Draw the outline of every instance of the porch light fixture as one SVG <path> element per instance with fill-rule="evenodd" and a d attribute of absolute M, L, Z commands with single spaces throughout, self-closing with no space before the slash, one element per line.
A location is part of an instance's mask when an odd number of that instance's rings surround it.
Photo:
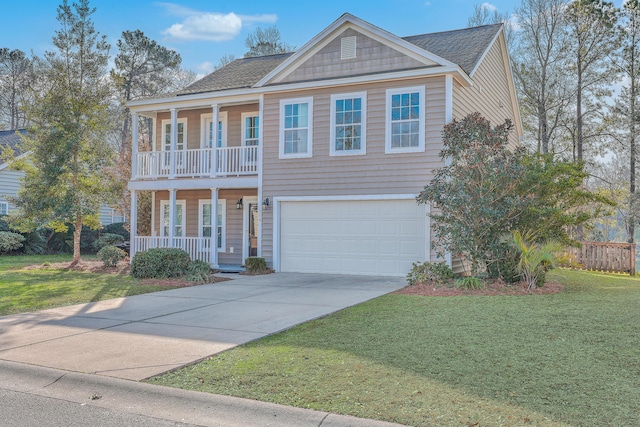
<path fill-rule="evenodd" d="M 236 205 L 236 209 L 238 210 L 241 210 L 243 206 L 243 199 L 241 198 L 237 201 Z"/>
<path fill-rule="evenodd" d="M 263 210 L 269 209 L 268 208 L 270 205 L 270 200 L 269 198 L 265 198 L 263 202 Z"/>

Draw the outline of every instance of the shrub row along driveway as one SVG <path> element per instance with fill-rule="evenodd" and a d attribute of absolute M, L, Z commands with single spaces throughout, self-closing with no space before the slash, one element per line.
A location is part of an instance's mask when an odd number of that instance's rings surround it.
<path fill-rule="evenodd" d="M 91 373 L 126 379 L 141 380 L 209 356 L 247 342 L 402 288 L 406 284 L 402 278 L 281 273 L 261 276 L 242 276 L 230 281 L 72 306 L 0 318 L 0 359 L 78 372 Z"/>

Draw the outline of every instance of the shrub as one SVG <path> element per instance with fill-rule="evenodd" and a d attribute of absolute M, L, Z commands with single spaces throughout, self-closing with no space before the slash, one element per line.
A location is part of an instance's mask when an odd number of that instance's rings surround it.
<path fill-rule="evenodd" d="M 500 278 L 505 282 L 511 284 L 520 282 L 522 277 L 518 269 L 518 264 L 520 257 L 520 252 L 512 244 L 504 243 L 499 246 L 500 258 L 487 264 L 487 276 L 492 279 L 496 279 Z"/>
<path fill-rule="evenodd" d="M 23 243 L 26 239 L 23 235 L 16 233 L 8 231 L 0 231 L 0 253 L 7 253 L 15 251 L 23 247 Z"/>
<path fill-rule="evenodd" d="M 103 233 L 108 233 L 121 235 L 124 239 L 126 241 L 130 239 L 130 234 L 128 230 L 124 226 L 128 223 L 121 222 L 119 223 L 114 223 L 104 226 L 102 230 Z"/>
<path fill-rule="evenodd" d="M 97 255 L 98 259 L 102 261 L 105 267 L 112 267 L 116 266 L 119 261 L 123 260 L 127 256 L 126 252 L 114 246 L 104 246 L 98 251 Z"/>
<path fill-rule="evenodd" d="M 563 247 L 560 243 L 552 241 L 541 243 L 534 242 L 534 236 L 530 235 L 523 236 L 517 231 L 513 233 L 514 244 L 521 252 L 518 269 L 529 290 L 535 287 L 541 287 L 544 285 L 547 271 L 556 265 L 556 261 L 555 253 L 560 251 Z"/>
<path fill-rule="evenodd" d="M 122 235 L 109 233 L 103 233 L 94 243 L 94 248 L 98 251 L 107 246 L 115 246 L 124 242 L 124 238 Z"/>
<path fill-rule="evenodd" d="M 248 257 L 245 261 L 245 267 L 247 272 L 251 274 L 259 274 L 264 273 L 269 271 L 267 264 L 265 259 L 261 257 Z"/>
<path fill-rule="evenodd" d="M 156 248 L 142 252 L 136 253 L 132 260 L 131 271 L 132 276 L 138 278 L 167 278 L 184 276 L 187 272 L 191 261 L 188 253 L 183 250 L 176 248 Z"/>
<path fill-rule="evenodd" d="M 408 273 L 407 278 L 409 285 L 413 285 L 417 283 L 432 282 L 439 284 L 443 284 L 454 278 L 454 274 L 450 267 L 445 262 L 433 263 L 426 261 L 423 263 L 413 263 L 411 271 Z"/>
<path fill-rule="evenodd" d="M 189 264 L 185 280 L 202 284 L 210 281 L 210 277 L 211 269 L 208 263 L 201 260 L 194 260 Z"/>
<path fill-rule="evenodd" d="M 455 286 L 461 289 L 476 290 L 485 288 L 485 284 L 483 280 L 477 277 L 473 276 L 464 277 L 460 278 L 455 281 Z"/>

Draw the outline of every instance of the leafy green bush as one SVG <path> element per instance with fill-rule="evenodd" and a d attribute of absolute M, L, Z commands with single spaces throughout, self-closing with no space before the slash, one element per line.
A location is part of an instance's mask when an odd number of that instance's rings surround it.
<path fill-rule="evenodd" d="M 131 268 L 131 276 L 138 278 L 165 278 L 178 277 L 186 275 L 191 261 L 188 253 L 183 250 L 176 248 L 157 248 L 151 249 L 144 252 L 137 252 L 133 258 Z"/>
<path fill-rule="evenodd" d="M 112 267 L 116 266 L 118 262 L 122 260 L 127 256 L 126 252 L 114 246 L 104 246 L 98 251 L 97 255 L 98 259 L 102 261 L 105 267 Z"/>
<path fill-rule="evenodd" d="M 455 276 L 450 267 L 445 262 L 433 263 L 426 261 L 422 263 L 413 263 L 411 271 L 408 273 L 407 278 L 409 285 L 413 285 L 417 283 L 434 282 L 432 283 L 442 284 L 446 283 L 453 279 Z"/>
<path fill-rule="evenodd" d="M 201 260 L 194 260 L 189 264 L 185 280 L 194 282 L 199 283 L 206 283 L 210 281 L 210 277 L 211 269 L 208 263 Z"/>
<path fill-rule="evenodd" d="M 98 251 L 107 246 L 115 246 L 124 242 L 124 238 L 122 235 L 109 233 L 102 233 L 100 237 L 94 242 L 94 248 Z"/>
<path fill-rule="evenodd" d="M 505 282 L 511 284 L 520 282 L 522 277 L 518 269 L 518 264 L 520 257 L 520 251 L 511 244 L 504 243 L 498 248 L 499 255 L 499 259 L 493 261 L 487 264 L 487 274 L 488 278 L 495 279 L 501 278 Z"/>
<path fill-rule="evenodd" d="M 460 289 L 477 290 L 485 288 L 485 282 L 481 279 L 477 277 L 473 276 L 464 277 L 460 278 L 455 281 L 455 286 Z"/>
<path fill-rule="evenodd" d="M 265 259 L 261 257 L 248 257 L 245 261 L 245 267 L 247 272 L 251 274 L 259 274 L 264 273 L 269 271 L 267 264 Z"/>
<path fill-rule="evenodd" d="M 15 251 L 23 247 L 23 243 L 26 239 L 22 234 L 16 233 L 8 231 L 0 231 L 0 253 L 7 253 Z"/>
<path fill-rule="evenodd" d="M 124 239 L 126 241 L 130 239 L 130 234 L 128 230 L 124 227 L 127 223 L 122 222 L 118 223 L 114 223 L 104 226 L 102 230 L 103 233 L 108 233 L 121 235 Z"/>
<path fill-rule="evenodd" d="M 549 241 L 542 243 L 536 243 L 533 235 L 529 234 L 522 235 L 519 231 L 513 233 L 514 243 L 521 253 L 520 259 L 518 265 L 518 269 L 527 285 L 529 290 L 535 287 L 543 287 L 546 277 L 546 272 L 550 269 L 555 267 L 557 262 L 555 253 L 561 251 L 563 247 L 559 242 L 553 241 Z"/>

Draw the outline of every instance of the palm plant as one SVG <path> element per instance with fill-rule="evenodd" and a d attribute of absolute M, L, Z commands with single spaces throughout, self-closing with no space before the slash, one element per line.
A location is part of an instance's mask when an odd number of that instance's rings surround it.
<path fill-rule="evenodd" d="M 543 243 L 535 242 L 534 236 L 529 233 L 524 236 L 518 231 L 513 232 L 513 240 L 515 245 L 521 254 L 517 267 L 524 281 L 527 285 L 528 290 L 544 284 L 544 279 L 547 269 L 552 268 L 556 266 L 556 253 L 562 250 L 562 246 L 559 242 L 553 241 L 547 241 Z"/>

